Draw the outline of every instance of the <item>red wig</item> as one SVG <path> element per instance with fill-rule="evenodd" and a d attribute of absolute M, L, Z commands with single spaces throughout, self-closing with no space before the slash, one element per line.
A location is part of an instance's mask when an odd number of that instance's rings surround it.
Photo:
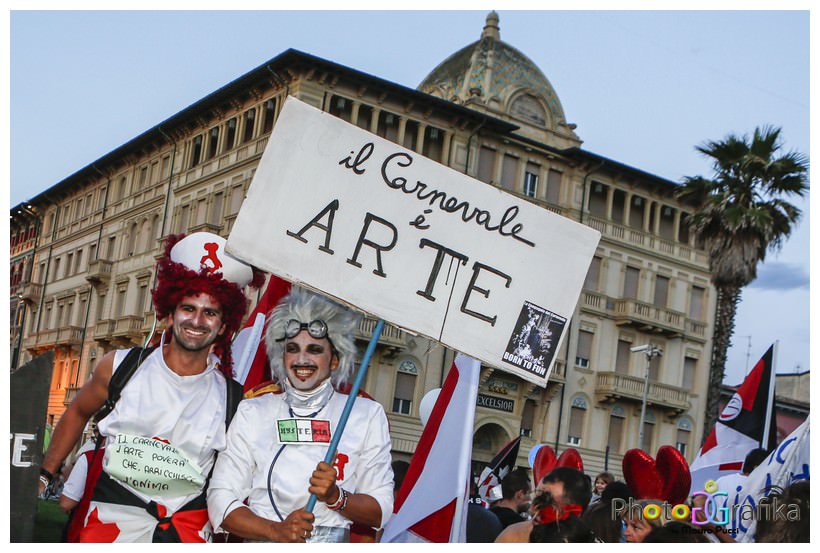
<path fill-rule="evenodd" d="M 231 338 L 240 327 L 247 311 L 248 301 L 240 287 L 232 282 L 225 280 L 220 273 L 210 273 L 205 267 L 196 272 L 182 264 L 171 261 L 170 252 L 174 245 L 186 236 L 182 234 L 168 236 L 166 241 L 164 253 L 158 264 L 157 285 L 151 294 L 157 318 L 162 319 L 173 313 L 177 306 L 183 298 L 204 293 L 209 295 L 219 303 L 222 310 L 222 321 L 225 326 L 225 331 L 214 344 L 214 352 L 221 358 L 220 369 L 227 378 L 232 378 Z M 249 285 L 254 288 L 259 288 L 265 281 L 264 272 L 252 267 L 253 279 Z"/>

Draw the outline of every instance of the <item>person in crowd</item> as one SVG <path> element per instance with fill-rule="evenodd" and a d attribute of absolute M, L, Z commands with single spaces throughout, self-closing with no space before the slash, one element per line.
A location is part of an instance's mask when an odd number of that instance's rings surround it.
<path fill-rule="evenodd" d="M 761 448 L 757 448 L 749 451 L 745 458 L 740 472 L 727 475 L 721 477 L 716 480 L 717 488 L 720 492 L 727 492 L 726 496 L 721 495 L 715 496 L 716 500 L 720 501 L 719 508 L 730 506 L 737 503 L 737 499 L 738 491 L 742 488 L 750 473 L 761 463 L 765 460 L 768 455 L 767 451 Z"/>
<path fill-rule="evenodd" d="M 808 543 L 810 539 L 810 479 L 795 481 L 783 490 L 775 488 L 759 501 L 759 508 L 763 509 L 768 507 L 769 516 L 761 516 L 757 524 L 755 541 L 759 543 Z M 781 510 L 783 515 L 778 517 L 773 514 L 777 509 L 775 503 L 785 506 Z M 789 514 L 790 510 L 793 514 Z"/>
<path fill-rule="evenodd" d="M 478 490 L 475 478 L 470 477 L 470 489 L 467 507 L 467 516 L 466 539 L 467 543 L 492 543 L 501 532 L 503 528 L 502 524 L 496 515 L 486 507 L 484 505 L 478 495 Z"/>
<path fill-rule="evenodd" d="M 642 543 L 647 536 L 654 527 L 662 526 L 670 522 L 669 513 L 664 509 L 661 501 L 653 499 L 644 499 L 634 502 L 634 507 L 621 515 L 625 526 L 624 531 L 624 535 L 626 543 Z M 655 518 L 649 518 L 644 516 L 644 509 L 649 505 L 657 506 L 659 515 Z"/>
<path fill-rule="evenodd" d="M 516 523 L 524 521 L 524 515 L 529 508 L 532 493 L 532 489 L 529 475 L 526 469 L 518 468 L 509 472 L 501 481 L 502 499 L 492 503 L 490 511 L 496 515 L 504 528 Z"/>
<path fill-rule="evenodd" d="M 249 541 L 298 542 L 341 542 L 349 540 L 349 527 L 353 522 L 380 529 L 392 514 L 394 486 L 387 419 L 381 404 L 359 396 L 353 405 L 332 464 L 323 461 L 349 396 L 336 391 L 350 374 L 356 355 L 354 335 L 360 318 L 347 308 L 321 296 L 296 287 L 273 309 L 268 320 L 265 339 L 272 370 L 285 392 L 260 396 L 242 401 L 228 432 L 227 447 L 217 460 L 208 492 L 208 509 L 213 526 Z M 312 511 L 305 509 L 312 494 L 318 499 Z"/>
<path fill-rule="evenodd" d="M 608 472 L 600 472 L 595 478 L 593 485 L 593 491 L 591 499 L 591 503 L 594 503 L 600 500 L 601 495 L 608 485 L 615 481 L 614 476 Z"/>
<path fill-rule="evenodd" d="M 89 419 L 107 403 L 114 408 L 97 425 L 107 444 L 140 442 L 163 452 L 162 458 L 174 466 L 185 466 L 192 472 L 161 476 L 167 463 L 135 458 L 130 449 L 123 449 L 121 463 L 107 462 L 94 486 L 86 518 L 83 522 L 79 540 L 96 542 L 207 541 L 212 537 L 205 506 L 204 483 L 218 453 L 224 448 L 232 368 L 229 339 L 240 326 L 248 305 L 243 289 L 247 284 L 257 287 L 264 282 L 264 274 L 224 252 L 225 239 L 209 233 L 170 236 L 158 264 L 157 285 L 152 294 L 156 316 L 168 323 L 158 348 L 141 353 L 138 369 L 123 388 L 119 398 L 108 398 L 109 382 L 130 350 L 116 350 L 106 353 L 94 367 L 92 377 L 81 389 L 59 421 L 41 466 L 41 489 L 53 479 L 53 474 L 78 442 Z"/>
<path fill-rule="evenodd" d="M 596 537 L 600 542 L 609 543 L 619 543 L 623 542 L 623 525 L 620 519 L 616 516 L 614 516 L 610 504 L 600 501 L 592 503 L 584 512 L 581 517 L 581 520 L 585 525 Z"/>
<path fill-rule="evenodd" d="M 591 488 L 590 479 L 582 472 L 570 467 L 557 467 L 544 476 L 536 488 L 535 497 L 540 499 L 537 505 L 556 505 L 562 512 L 570 512 L 576 516 L 580 516 L 589 503 L 591 495 Z M 532 520 L 514 524 L 506 528 L 496 539 L 496 543 L 525 543 L 530 541 L 530 535 L 539 518 L 539 513 L 536 509 Z"/>

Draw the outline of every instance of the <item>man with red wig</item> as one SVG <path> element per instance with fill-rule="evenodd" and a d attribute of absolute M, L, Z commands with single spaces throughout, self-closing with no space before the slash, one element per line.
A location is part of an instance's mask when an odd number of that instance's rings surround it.
<path fill-rule="evenodd" d="M 106 353 L 95 366 L 92 376 L 60 419 L 41 467 L 41 489 L 47 483 L 80 438 L 87 421 L 111 399 L 116 401 L 110 413 L 97 424 L 106 444 L 103 465 L 80 530 L 80 542 L 209 542 L 212 534 L 206 510 L 205 485 L 217 453 L 225 448 L 227 399 L 232 370 L 230 339 L 239 328 L 248 306 L 242 289 L 247 285 L 258 287 L 264 282 L 264 274 L 224 252 L 225 239 L 210 233 L 170 236 L 158 265 L 158 283 L 152 295 L 156 316 L 168 323 L 157 348 L 143 353 L 136 371 L 123 388 L 119 399 L 109 397 L 109 383 L 130 350 L 117 350 Z"/>

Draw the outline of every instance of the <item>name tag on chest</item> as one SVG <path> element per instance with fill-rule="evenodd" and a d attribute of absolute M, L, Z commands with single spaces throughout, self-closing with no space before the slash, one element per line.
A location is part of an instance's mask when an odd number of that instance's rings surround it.
<path fill-rule="evenodd" d="M 277 419 L 277 431 L 279 443 L 284 444 L 327 445 L 331 442 L 331 431 L 330 420 L 318 419 L 306 419 L 293 418 L 289 419 Z"/>

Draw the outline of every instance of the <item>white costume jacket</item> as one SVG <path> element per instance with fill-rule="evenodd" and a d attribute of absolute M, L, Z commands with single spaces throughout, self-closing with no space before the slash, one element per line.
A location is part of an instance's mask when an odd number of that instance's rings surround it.
<path fill-rule="evenodd" d="M 227 449 L 219 455 L 208 491 L 208 511 L 213 528 L 219 528 L 226 516 L 245 502 L 256 515 L 278 522 L 283 520 L 292 512 L 307 505 L 309 478 L 316 466 L 326 455 L 327 445 L 279 443 L 276 421 L 295 418 L 285 400 L 285 394 L 267 394 L 259 397 L 242 401 L 229 429 Z M 362 493 L 373 497 L 381 507 L 381 527 L 393 513 L 393 477 L 390 452 L 391 446 L 387 420 L 381 404 L 359 396 L 354 404 L 337 450 L 337 485 L 352 493 Z M 335 392 L 311 420 L 318 421 L 330 420 L 331 437 L 335 431 L 348 396 Z M 329 510 L 323 502 L 316 501 L 314 527 L 348 528 L 352 522 L 337 512 Z"/>

